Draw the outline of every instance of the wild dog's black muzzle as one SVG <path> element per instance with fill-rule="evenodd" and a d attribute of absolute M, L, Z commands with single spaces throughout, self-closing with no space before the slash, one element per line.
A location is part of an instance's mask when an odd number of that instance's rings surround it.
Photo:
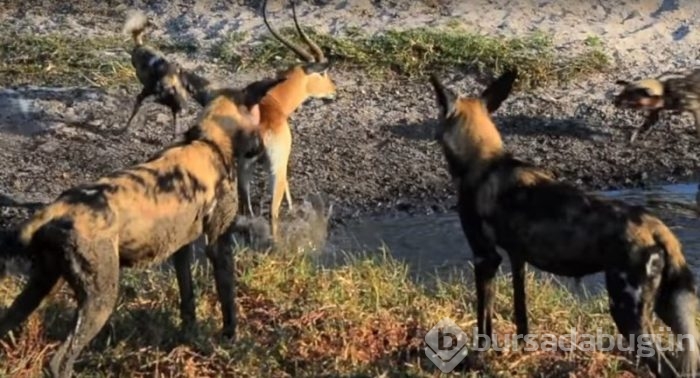
<path fill-rule="evenodd" d="M 261 135 L 257 132 L 252 132 L 248 133 L 242 133 L 239 135 L 238 146 L 239 155 L 247 159 L 253 158 L 263 153 L 264 149 L 263 143 Z"/>

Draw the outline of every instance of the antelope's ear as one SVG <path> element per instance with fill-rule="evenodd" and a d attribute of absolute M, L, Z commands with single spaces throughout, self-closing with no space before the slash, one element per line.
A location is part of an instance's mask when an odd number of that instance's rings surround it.
<path fill-rule="evenodd" d="M 513 88 L 514 83 L 517 78 L 517 72 L 514 68 L 505 72 L 488 86 L 482 93 L 481 96 L 482 101 L 484 102 L 489 113 L 492 113 L 498 109 L 502 103 L 510 94 Z"/>
<path fill-rule="evenodd" d="M 314 62 L 306 64 L 302 67 L 306 75 L 315 73 L 322 74 L 326 73 L 329 69 L 331 65 L 330 61 L 325 61 L 327 62 Z"/>
<path fill-rule="evenodd" d="M 441 116 L 442 118 L 446 118 L 454 112 L 455 108 L 455 103 L 457 99 L 457 95 L 451 90 L 443 85 L 439 77 L 435 74 L 430 74 L 430 81 L 435 91 L 436 99 L 438 106 L 442 109 Z"/>

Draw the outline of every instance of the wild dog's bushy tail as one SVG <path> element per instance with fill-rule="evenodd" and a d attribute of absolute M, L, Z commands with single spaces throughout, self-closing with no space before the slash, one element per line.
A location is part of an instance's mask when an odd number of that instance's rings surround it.
<path fill-rule="evenodd" d="M 695 319 L 698 303 L 695 279 L 684 257 L 680 242 L 667 226 L 658 220 L 653 226 L 652 232 L 656 242 L 665 252 L 665 262 L 662 279 L 656 301 L 656 311 L 659 316 L 672 330 L 675 338 L 682 350 L 679 355 L 681 363 L 676 368 L 682 376 L 696 376 L 700 362 L 700 334 L 695 323 Z"/>
<path fill-rule="evenodd" d="M 143 34 L 147 27 L 151 25 L 147 17 L 143 12 L 139 11 L 131 11 L 128 15 L 123 27 L 123 32 L 126 33 L 131 34 L 134 42 L 137 46 L 143 45 Z"/>

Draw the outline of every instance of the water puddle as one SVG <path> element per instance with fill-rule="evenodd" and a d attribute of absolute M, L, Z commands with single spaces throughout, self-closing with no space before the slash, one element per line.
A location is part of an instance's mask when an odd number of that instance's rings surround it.
<path fill-rule="evenodd" d="M 441 276 L 462 269 L 467 276 L 471 270 L 471 251 L 462 232 L 456 212 L 444 214 L 397 217 L 383 217 L 367 218 L 338 227 L 331 233 L 326 249 L 328 260 L 337 259 L 339 254 L 349 254 L 353 251 L 363 251 L 363 253 L 382 253 L 382 247 L 388 249 L 392 256 L 409 264 L 412 270 L 419 275 Z M 700 273 L 700 218 L 693 211 L 697 184 L 679 184 L 656 187 L 643 190 L 630 190 L 599 192 L 604 196 L 622 199 L 628 202 L 647 206 L 669 225 L 682 242 L 687 259 L 696 274 Z M 587 292 L 596 292 L 602 288 L 603 279 L 602 273 L 584 278 L 583 283 Z M 510 272 L 509 262 L 505 259 L 501 270 L 506 273 Z M 574 284 L 572 279 L 558 279 L 568 286 Z"/>

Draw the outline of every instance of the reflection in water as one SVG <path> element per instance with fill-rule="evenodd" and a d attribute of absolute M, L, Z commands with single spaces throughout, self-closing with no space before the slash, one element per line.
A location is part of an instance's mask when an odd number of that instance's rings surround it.
<path fill-rule="evenodd" d="M 455 212 L 441 214 L 393 218 L 369 218 L 340 227 L 333 232 L 327 245 L 327 259 L 337 259 L 340 251 L 354 252 L 360 251 L 381 253 L 382 244 L 387 247 L 393 257 L 407 262 L 415 272 L 433 274 L 457 269 L 469 272 L 472 256 Z M 697 184 L 683 184 L 657 187 L 650 190 L 632 190 L 601 192 L 605 196 L 622 199 L 630 203 L 644 205 L 656 213 L 676 234 L 683 244 L 687 259 L 697 276 L 700 271 L 700 219 L 693 210 Z M 597 291 L 602 284 L 602 273 L 583 279 L 588 292 Z M 504 258 L 503 272 L 510 273 L 508 261 Z M 566 283 L 567 279 L 559 279 Z"/>

